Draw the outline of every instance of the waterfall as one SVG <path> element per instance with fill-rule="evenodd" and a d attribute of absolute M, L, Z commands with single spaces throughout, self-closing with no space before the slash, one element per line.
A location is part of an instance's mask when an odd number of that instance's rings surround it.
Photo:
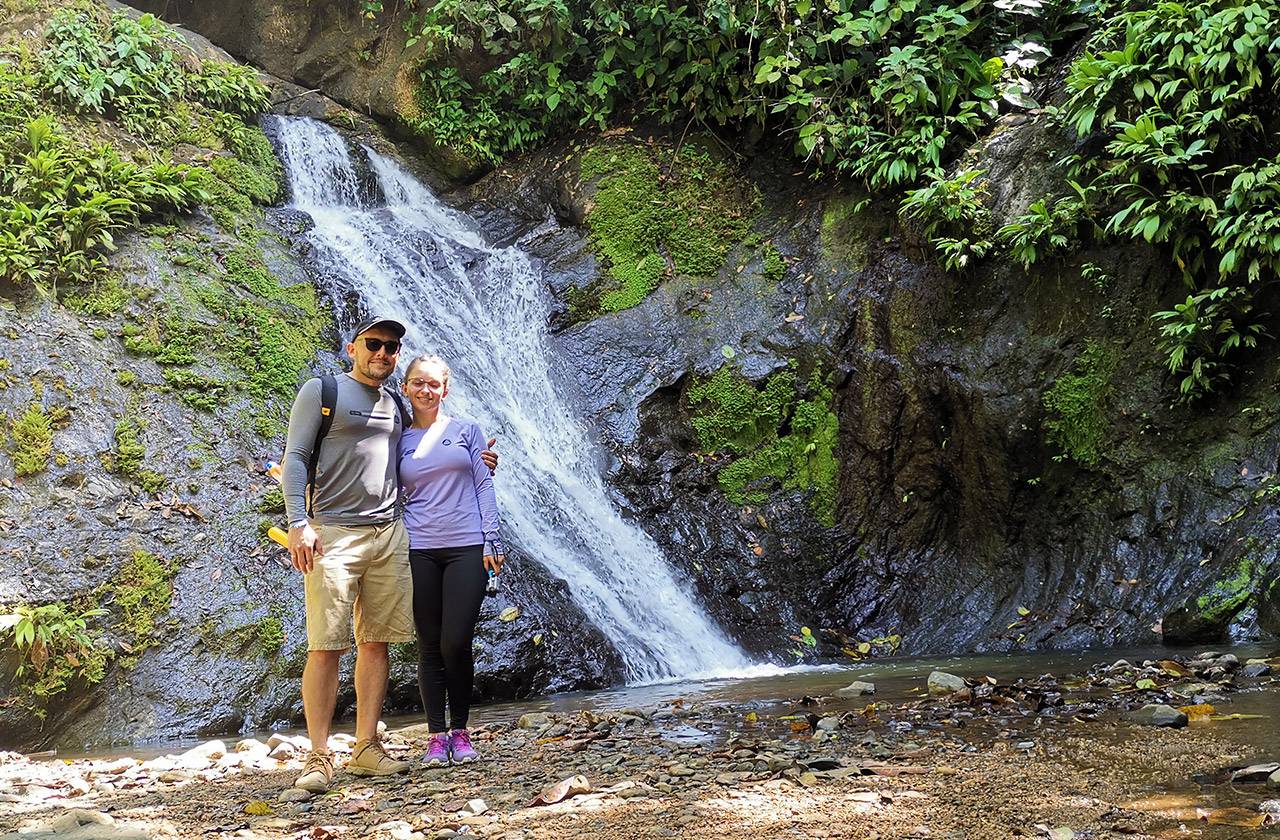
<path fill-rule="evenodd" d="M 520 248 L 490 246 L 470 218 L 447 207 L 396 162 L 364 148 L 383 198 L 365 198 L 345 140 L 329 126 L 310 119 L 272 117 L 294 207 L 310 215 L 315 225 L 308 233 L 314 267 L 336 294 L 353 288 L 367 312 L 396 317 L 407 325 L 405 361 L 421 352 L 439 353 L 453 368 L 446 412 L 478 422 L 487 434 L 498 434 L 502 464 L 495 481 L 505 535 L 565 584 L 566 591 L 621 652 L 628 683 L 647 682 L 678 676 L 738 672 L 748 664 L 743 654 L 709 619 L 672 572 L 660 549 L 641 529 L 624 520 L 611 502 L 599 470 L 600 454 L 572 408 L 572 381 L 559 370 L 546 336 L 548 310 L 541 275 Z"/>

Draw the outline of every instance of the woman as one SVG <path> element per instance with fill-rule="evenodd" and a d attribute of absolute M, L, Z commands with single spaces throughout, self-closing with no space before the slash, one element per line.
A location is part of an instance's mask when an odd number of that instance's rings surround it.
<path fill-rule="evenodd" d="M 419 688 L 431 731 L 426 763 L 443 764 L 473 761 L 478 757 L 471 743 L 467 726 L 474 676 L 472 641 L 489 573 L 500 574 L 505 558 L 490 470 L 480 458 L 486 441 L 477 424 L 448 417 L 441 408 L 448 393 L 450 368 L 437 356 L 419 356 L 410 363 L 403 388 L 413 407 L 413 425 L 404 431 L 399 444 L 399 468 L 405 503 L 405 523 L 409 534 L 414 616 L 419 642 Z M 450 729 L 445 728 L 446 695 L 450 714 Z"/>

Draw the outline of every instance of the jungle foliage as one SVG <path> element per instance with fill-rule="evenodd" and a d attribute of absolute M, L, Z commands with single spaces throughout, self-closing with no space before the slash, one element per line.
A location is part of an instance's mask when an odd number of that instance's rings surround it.
<path fill-rule="evenodd" d="M 903 214 L 920 225 L 949 270 L 964 271 L 986 256 L 1008 255 L 1025 265 L 1069 257 L 1090 243 L 1148 242 L 1186 286 L 1186 298 L 1155 315 L 1165 358 L 1181 399 L 1195 400 L 1229 383 L 1234 365 L 1266 335 L 1260 295 L 1280 270 L 1280 118 L 1280 0 L 1191 0 L 1187 2 L 1040 0 L 798 0 L 767 4 L 746 0 L 712 0 L 669 5 L 648 0 L 442 0 L 414 3 L 406 24 L 412 38 L 428 42 L 430 57 L 420 70 L 421 133 L 476 159 L 493 162 L 568 128 L 638 117 L 738 130 L 755 125 L 786 138 L 813 172 L 845 172 L 881 194 L 907 190 Z M 1068 191 L 1043 197 L 1020 216 L 995 230 L 983 190 L 983 172 L 957 166 L 957 158 L 1002 110 L 1037 108 L 1051 68 L 1065 68 L 1065 102 L 1046 109 L 1076 141 L 1076 153 L 1064 161 Z M 367 1 L 365 14 L 377 15 L 381 4 Z"/>
<path fill-rule="evenodd" d="M 252 142 L 242 117 L 263 111 L 268 103 L 267 91 L 250 68 L 195 58 L 182 49 L 174 32 L 150 14 L 136 18 L 84 0 L 53 13 L 38 50 L 22 39 L 5 45 L 0 53 L 0 275 L 14 285 L 55 289 L 60 280 L 94 281 L 103 274 L 116 234 L 163 210 L 185 210 L 210 199 L 203 165 L 177 162 L 172 150 L 179 144 L 212 140 L 233 151 Z M 214 125 L 217 138 L 195 137 L 195 127 Z M 146 140 L 121 144 L 121 132 Z"/>

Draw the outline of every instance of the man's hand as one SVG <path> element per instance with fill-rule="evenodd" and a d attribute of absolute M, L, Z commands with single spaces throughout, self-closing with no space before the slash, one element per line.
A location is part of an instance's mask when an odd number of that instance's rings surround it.
<path fill-rule="evenodd" d="M 492 570 L 495 575 L 500 575 L 505 561 L 505 554 L 498 555 L 485 555 L 483 558 L 484 567 L 488 570 Z"/>
<path fill-rule="evenodd" d="M 314 567 L 315 559 L 323 555 L 323 549 L 317 534 L 309 523 L 308 524 L 291 528 L 288 533 L 289 550 L 293 567 L 304 574 L 309 573 Z"/>
<path fill-rule="evenodd" d="M 496 438 L 492 438 L 487 443 L 488 448 L 481 453 L 482 460 L 490 470 L 491 474 L 495 473 L 498 460 L 498 454 L 491 449 L 496 443 Z"/>

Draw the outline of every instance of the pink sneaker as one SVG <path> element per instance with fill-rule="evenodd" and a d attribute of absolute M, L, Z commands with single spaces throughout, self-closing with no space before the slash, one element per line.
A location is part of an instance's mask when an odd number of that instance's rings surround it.
<path fill-rule="evenodd" d="M 450 751 L 454 763 L 465 763 L 477 760 L 479 756 L 472 746 L 467 729 L 453 730 L 449 733 Z"/>
<path fill-rule="evenodd" d="M 423 760 L 426 765 L 446 765 L 450 764 L 449 748 L 450 736 L 446 734 L 434 734 L 429 737 L 428 750 Z"/>

